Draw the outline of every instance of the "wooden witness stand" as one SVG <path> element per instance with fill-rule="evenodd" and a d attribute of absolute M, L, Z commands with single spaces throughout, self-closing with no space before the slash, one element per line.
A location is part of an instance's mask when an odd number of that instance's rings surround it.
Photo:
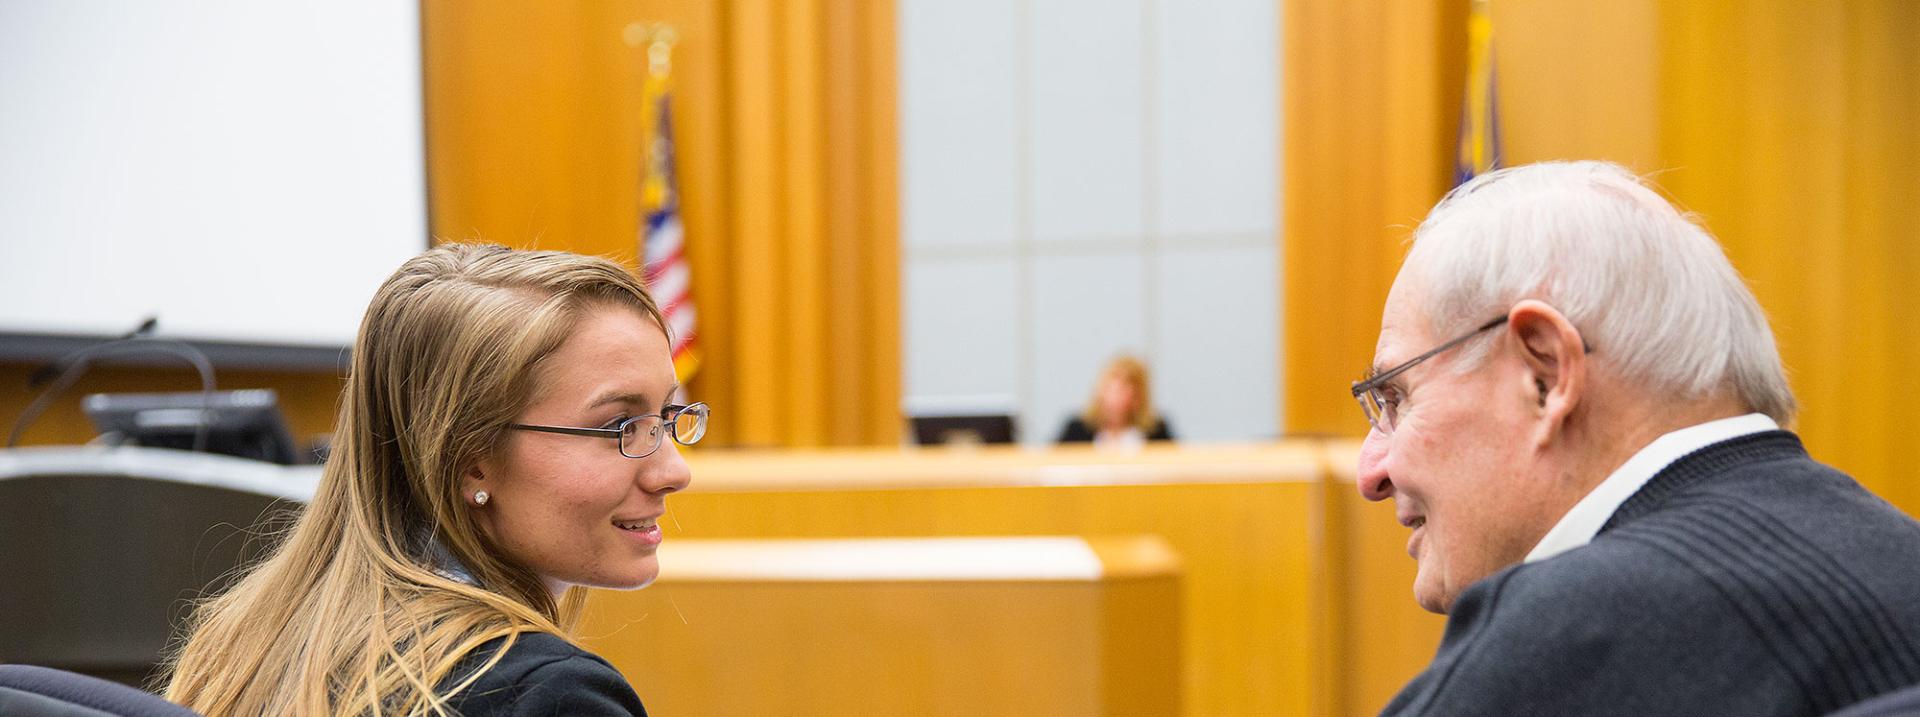
<path fill-rule="evenodd" d="M 644 591 L 596 591 L 580 633 L 589 645 L 628 675 L 652 711 L 682 715 L 940 715 L 944 714 L 1167 715 L 1179 711 L 1179 584 L 1177 559 L 1163 540 L 1147 537 L 930 538 L 850 540 L 687 540 L 663 545 L 660 581 Z"/>

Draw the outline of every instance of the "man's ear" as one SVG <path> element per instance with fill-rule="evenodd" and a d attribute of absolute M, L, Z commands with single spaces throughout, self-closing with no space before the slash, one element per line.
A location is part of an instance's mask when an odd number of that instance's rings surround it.
<path fill-rule="evenodd" d="M 1574 410 L 1584 398 L 1587 374 L 1586 352 L 1583 338 L 1567 318 L 1555 308 L 1541 301 L 1531 299 L 1521 301 L 1510 310 L 1507 327 L 1519 348 L 1524 368 L 1522 389 L 1533 403 L 1538 423 L 1532 439 L 1537 447 L 1547 445 L 1563 433 Z"/>

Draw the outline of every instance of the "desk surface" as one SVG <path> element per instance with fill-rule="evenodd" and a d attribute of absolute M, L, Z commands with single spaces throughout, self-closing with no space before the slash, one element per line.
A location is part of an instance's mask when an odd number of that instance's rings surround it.
<path fill-rule="evenodd" d="M 1309 482 L 1319 479 L 1320 449 L 1316 443 L 1300 441 L 1269 444 L 1212 444 L 1153 446 L 1135 453 L 1114 453 L 1079 446 L 1037 450 L 1014 447 L 954 448 L 871 448 L 744 451 L 690 450 L 687 457 L 695 479 L 690 491 L 712 492 L 788 490 L 877 489 L 1166 484 L 1209 484 L 1255 482 Z M 0 480 L 37 475 L 98 475 L 151 478 L 255 492 L 304 502 L 311 498 L 320 480 L 320 466 L 284 466 L 221 455 L 138 447 L 59 446 L 0 449 Z"/>
<path fill-rule="evenodd" d="M 967 448 L 888 448 L 755 451 L 688 451 L 687 456 L 693 475 L 692 492 L 749 492 L 795 490 L 870 490 L 979 487 L 1308 482 L 1319 480 L 1322 454 L 1316 442 L 1292 441 L 1266 444 L 1206 444 L 1151 446 L 1135 453 L 1119 453 L 1078 446 L 1035 450 L 1006 446 Z"/>
<path fill-rule="evenodd" d="M 1124 578 L 1178 576 L 1180 560 L 1172 548 L 1156 535 L 1121 536 L 926 537 L 879 539 L 689 539 L 670 541 L 660 546 L 661 582 L 772 582 L 1035 581 L 1082 582 Z"/>
<path fill-rule="evenodd" d="M 318 466 L 287 466 L 222 455 L 156 448 L 89 446 L 53 446 L 0 449 L 0 480 L 45 476 L 98 476 L 153 479 L 254 493 L 302 502 L 310 500 L 318 485 L 322 468 Z"/>

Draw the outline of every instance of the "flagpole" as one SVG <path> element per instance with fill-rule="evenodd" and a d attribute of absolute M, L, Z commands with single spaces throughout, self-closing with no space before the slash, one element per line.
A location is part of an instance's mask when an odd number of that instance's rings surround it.
<path fill-rule="evenodd" d="M 642 88 L 642 147 L 640 193 L 640 265 L 646 285 L 658 307 L 667 330 L 676 375 L 684 385 L 700 367 L 694 304 L 691 291 L 691 272 L 685 253 L 685 231 L 680 214 L 669 98 L 671 90 L 672 52 L 680 34 L 671 24 L 634 24 L 626 27 L 625 38 L 633 46 L 645 45 L 647 69 Z"/>

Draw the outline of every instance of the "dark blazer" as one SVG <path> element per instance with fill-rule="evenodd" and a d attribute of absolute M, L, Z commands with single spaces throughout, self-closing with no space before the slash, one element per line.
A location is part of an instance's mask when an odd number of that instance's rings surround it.
<path fill-rule="evenodd" d="M 1092 443 L 1097 432 L 1079 416 L 1075 416 L 1066 423 L 1057 439 L 1057 443 Z M 1152 430 L 1147 432 L 1146 439 L 1150 441 L 1174 441 L 1169 422 L 1162 417 L 1156 420 Z"/>
<path fill-rule="evenodd" d="M 522 633 L 500 662 L 450 700 L 450 706 L 466 717 L 509 715 L 516 717 L 553 716 L 646 716 L 645 708 L 624 677 L 605 660 L 554 635 L 543 633 Z M 486 642 L 464 657 L 441 685 L 444 690 L 464 679 L 500 649 L 505 637 Z"/>
<path fill-rule="evenodd" d="M 1920 682 L 1920 525 L 1839 472 L 1811 460 L 1793 433 L 1773 431 L 1731 439 L 1690 453 L 1659 473 L 1619 508 L 1591 544 L 1543 561 L 1511 567 L 1468 588 L 1453 605 L 1441 647 L 1431 666 L 1386 707 L 1385 715 L 1674 715 L 1813 716 Z"/>

